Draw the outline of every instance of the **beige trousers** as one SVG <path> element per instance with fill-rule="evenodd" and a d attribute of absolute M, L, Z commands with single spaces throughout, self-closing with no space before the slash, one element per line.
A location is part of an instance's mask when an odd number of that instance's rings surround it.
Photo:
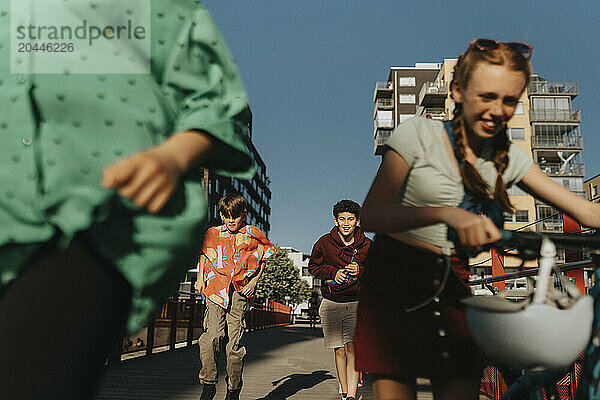
<path fill-rule="evenodd" d="M 218 379 L 218 372 L 217 365 L 222 342 L 227 340 L 225 348 L 227 367 L 227 386 L 229 390 L 239 390 L 242 386 L 242 377 L 244 358 L 246 351 L 245 347 L 238 345 L 244 331 L 244 317 L 248 308 L 248 303 L 247 299 L 235 291 L 227 310 L 207 299 L 203 325 L 204 331 L 199 339 L 199 349 L 202 366 L 198 376 L 202 384 L 216 384 Z"/>

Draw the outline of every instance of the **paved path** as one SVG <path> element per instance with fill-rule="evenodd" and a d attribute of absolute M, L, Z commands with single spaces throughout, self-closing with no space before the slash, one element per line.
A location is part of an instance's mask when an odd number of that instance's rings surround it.
<path fill-rule="evenodd" d="M 243 342 L 247 349 L 246 364 L 244 372 L 244 385 L 240 398 L 244 400 L 334 400 L 339 399 L 333 352 L 324 348 L 321 329 L 311 329 L 307 325 L 297 324 L 291 326 L 254 331 L 244 335 Z M 170 399 L 177 400 L 198 400 L 201 387 L 196 376 L 199 368 L 198 347 L 195 345 L 157 354 L 126 360 L 108 367 L 106 376 L 100 388 L 97 400 L 129 399 L 158 400 Z M 419 384 L 419 400 L 432 399 L 426 380 Z M 216 400 L 224 400 L 226 388 L 223 374 L 219 381 Z M 372 398 L 370 388 L 366 387 L 359 389 L 359 399 L 367 400 Z M 224 362 L 221 357 L 220 371 L 224 371 Z"/>

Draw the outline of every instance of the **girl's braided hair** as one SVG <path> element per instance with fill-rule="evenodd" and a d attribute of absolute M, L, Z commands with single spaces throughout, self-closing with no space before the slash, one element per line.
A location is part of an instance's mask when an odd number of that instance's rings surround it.
<path fill-rule="evenodd" d="M 451 91 L 455 90 L 457 84 L 463 91 L 467 86 L 474 70 L 479 63 L 485 62 L 496 65 L 504 65 L 512 70 L 523 72 L 526 78 L 526 87 L 529 82 L 531 71 L 530 64 L 521 53 L 506 47 L 500 47 L 496 49 L 487 49 L 483 51 L 470 45 L 470 48 L 458 58 L 450 86 Z M 455 154 L 460 163 L 462 180 L 470 196 L 473 200 L 485 202 L 490 201 L 489 186 L 474 167 L 465 157 L 464 140 L 466 136 L 466 126 L 463 112 L 462 103 L 456 103 L 451 122 L 454 140 L 456 145 Z M 508 156 L 509 142 L 505 126 L 503 130 L 493 137 L 494 154 L 493 161 L 498 174 L 495 185 L 493 197 L 504 210 L 512 213 L 513 207 L 510 202 L 506 191 L 506 187 L 502 178 L 502 173 L 506 170 L 509 160 Z"/>

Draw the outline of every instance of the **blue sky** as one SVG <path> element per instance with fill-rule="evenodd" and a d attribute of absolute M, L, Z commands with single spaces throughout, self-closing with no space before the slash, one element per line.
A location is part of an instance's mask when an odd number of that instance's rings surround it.
<path fill-rule="evenodd" d="M 390 66 L 410 66 L 417 62 L 440 62 L 445 58 L 457 58 L 474 36 L 509 41 L 527 41 L 535 46 L 532 61 L 534 72 L 553 82 L 579 82 L 579 95 L 573 103 L 582 113 L 586 178 L 600 173 L 600 138 L 593 127 L 600 123 L 600 113 L 596 111 L 600 103 L 600 46 L 599 1 L 583 1 L 434 1 L 278 0 L 242 1 L 207 0 L 202 3 L 209 9 L 227 42 L 242 75 L 254 115 L 254 143 L 265 161 L 273 192 L 270 237 L 272 241 L 308 252 L 318 237 L 329 230 L 332 224 L 331 206 L 342 197 L 362 203 L 381 160 L 373 154 L 372 96 L 375 81 L 387 79 Z"/>

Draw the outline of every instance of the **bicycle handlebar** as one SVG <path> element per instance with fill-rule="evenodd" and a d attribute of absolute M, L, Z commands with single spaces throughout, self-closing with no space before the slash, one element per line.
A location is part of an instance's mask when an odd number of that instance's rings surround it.
<path fill-rule="evenodd" d="M 542 240 L 546 238 L 557 244 L 567 247 L 573 247 L 577 248 L 586 247 L 600 249 L 600 234 L 588 234 L 584 235 L 578 234 L 562 234 L 550 233 L 528 232 L 502 230 L 502 240 L 492 243 L 486 246 L 488 249 L 492 247 L 501 249 L 508 248 L 513 248 L 517 249 L 519 253 L 518 257 L 528 260 L 538 258 Z"/>

